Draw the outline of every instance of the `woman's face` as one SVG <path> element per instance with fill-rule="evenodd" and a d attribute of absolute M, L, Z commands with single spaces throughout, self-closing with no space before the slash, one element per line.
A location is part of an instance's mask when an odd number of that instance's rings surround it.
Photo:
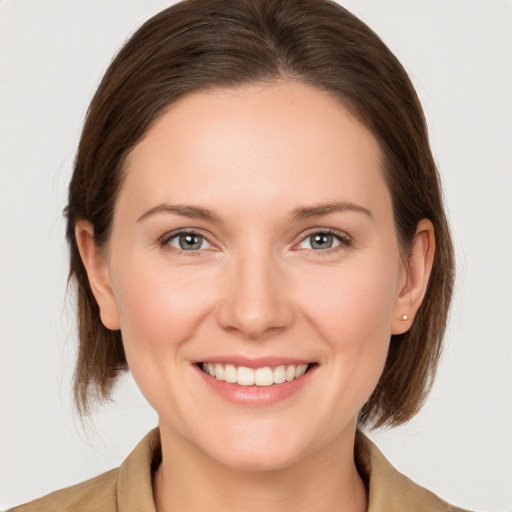
<path fill-rule="evenodd" d="M 300 83 L 283 83 L 190 94 L 160 117 L 128 157 L 126 181 L 115 207 L 112 235 L 106 252 L 103 285 L 95 287 L 105 325 L 121 329 L 128 363 L 139 388 L 159 414 L 162 435 L 231 467 L 263 469 L 284 467 L 333 446 L 342 439 L 352 439 L 358 411 L 371 394 L 383 369 L 391 334 L 402 331 L 403 297 L 407 279 L 395 236 L 391 197 L 382 175 L 381 154 L 375 138 L 346 108 L 325 93 Z"/>

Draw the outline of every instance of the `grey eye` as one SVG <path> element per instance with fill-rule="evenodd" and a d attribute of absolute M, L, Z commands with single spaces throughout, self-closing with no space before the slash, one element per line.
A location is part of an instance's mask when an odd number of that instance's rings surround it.
<path fill-rule="evenodd" d="M 318 233 L 310 236 L 310 244 L 313 249 L 323 250 L 327 249 L 332 248 L 335 241 L 333 234 L 323 233 Z"/>
<path fill-rule="evenodd" d="M 204 237 L 200 235 L 193 233 L 180 233 L 171 238 L 168 243 L 171 246 L 178 249 L 186 251 L 197 251 L 203 249 L 209 248 L 211 246 Z"/>
<path fill-rule="evenodd" d="M 338 246 L 342 243 L 339 236 L 330 233 L 324 232 L 318 232 L 306 237 L 301 243 L 300 246 L 301 249 L 311 249 L 321 251 L 330 249 Z"/>

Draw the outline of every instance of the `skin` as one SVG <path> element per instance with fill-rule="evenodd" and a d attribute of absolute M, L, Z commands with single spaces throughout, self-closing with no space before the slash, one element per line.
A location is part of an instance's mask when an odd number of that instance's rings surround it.
<path fill-rule="evenodd" d="M 158 413 L 164 458 L 153 479 L 157 510 L 264 510 L 366 510 L 367 496 L 353 461 L 356 415 L 377 384 L 385 362 L 391 335 L 407 331 L 424 295 L 433 259 L 434 235 L 430 221 L 420 221 L 410 259 L 404 261 L 396 240 L 390 194 L 382 175 L 381 151 L 373 135 L 335 99 L 303 83 L 288 82 L 195 93 L 168 108 L 129 155 L 125 182 L 115 208 L 111 239 L 104 251 L 94 246 L 92 226 L 84 220 L 76 223 L 77 240 L 105 326 L 122 331 L 129 367 L 140 389 Z M 194 363 L 227 356 L 294 358 L 316 363 L 306 382 L 295 394 L 269 405 L 257 406 L 230 402 L 209 387 Z M 199 250 L 179 250 L 179 238 L 170 238 L 180 229 L 192 230 L 203 238 Z M 162 205 L 186 205 L 214 212 L 215 219 L 204 218 L 165 209 Z M 331 249 L 312 248 L 310 235 L 334 230 Z M 332 207 L 311 210 L 323 204 Z"/>

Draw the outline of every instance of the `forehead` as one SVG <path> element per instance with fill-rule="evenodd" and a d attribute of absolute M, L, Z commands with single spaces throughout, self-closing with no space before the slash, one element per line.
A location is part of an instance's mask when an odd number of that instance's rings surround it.
<path fill-rule="evenodd" d="M 326 93 L 303 83 L 286 82 L 193 93 L 172 105 L 160 116 L 127 158 L 125 186 L 120 199 L 129 194 L 130 203 L 182 202 L 184 197 L 189 201 L 213 206 L 222 201 L 226 209 L 236 198 L 248 206 L 259 201 L 258 208 L 270 207 L 277 202 L 292 207 L 292 202 L 313 203 L 322 200 L 347 200 L 370 203 L 387 191 L 382 175 L 381 152 L 377 141 L 368 129 L 338 101 Z"/>

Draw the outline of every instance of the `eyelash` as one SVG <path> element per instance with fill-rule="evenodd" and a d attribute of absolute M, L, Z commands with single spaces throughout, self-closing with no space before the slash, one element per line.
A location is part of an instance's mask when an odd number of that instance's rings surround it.
<path fill-rule="evenodd" d="M 328 255 L 332 255 L 332 253 L 345 249 L 349 247 L 353 244 L 353 239 L 348 235 L 344 232 L 339 231 L 334 229 L 324 228 L 315 228 L 302 235 L 301 240 L 294 246 L 296 246 L 302 243 L 312 236 L 321 234 L 324 235 L 330 235 L 339 241 L 339 245 L 334 247 L 321 250 L 305 249 L 311 251 L 316 255 L 321 256 Z"/>
<path fill-rule="evenodd" d="M 333 236 L 338 241 L 340 245 L 322 250 L 306 249 L 320 256 L 327 254 L 331 254 L 338 250 L 344 249 L 351 246 L 353 242 L 352 238 L 345 233 L 337 230 L 326 228 L 315 228 L 303 234 L 299 242 L 293 245 L 294 247 L 298 246 L 312 236 L 321 234 Z M 190 229 L 182 229 L 177 231 L 164 234 L 158 241 L 158 246 L 163 249 L 167 249 L 173 252 L 180 253 L 185 253 L 189 256 L 193 256 L 199 255 L 202 250 L 184 250 L 169 246 L 170 241 L 182 235 L 191 234 L 199 237 L 203 239 L 211 245 L 213 245 L 208 239 L 208 237 L 196 230 Z"/>
<path fill-rule="evenodd" d="M 189 250 L 189 251 L 181 249 L 176 248 L 169 245 L 170 241 L 182 235 L 188 235 L 186 234 L 194 235 L 203 239 L 209 243 L 208 237 L 201 233 L 197 230 L 191 229 L 183 229 L 163 235 L 158 241 L 158 246 L 163 249 L 166 249 L 173 252 L 178 253 L 186 253 L 187 256 L 196 256 L 200 254 L 201 250 L 195 250 L 197 251 Z"/>

